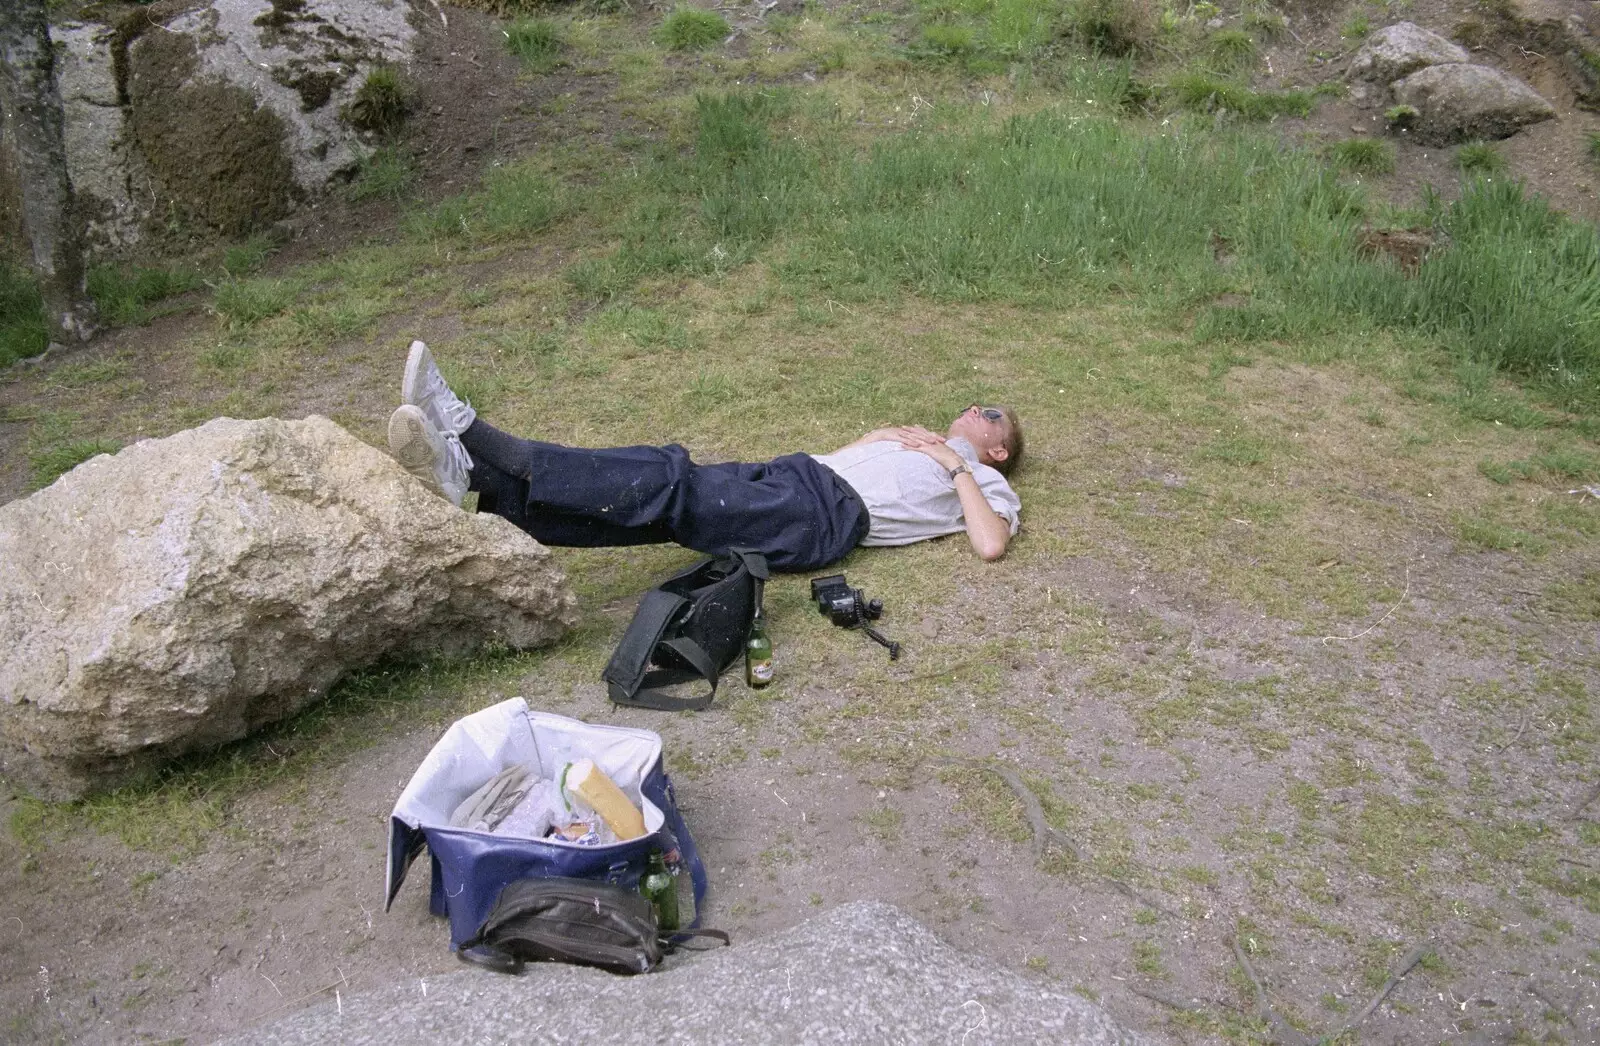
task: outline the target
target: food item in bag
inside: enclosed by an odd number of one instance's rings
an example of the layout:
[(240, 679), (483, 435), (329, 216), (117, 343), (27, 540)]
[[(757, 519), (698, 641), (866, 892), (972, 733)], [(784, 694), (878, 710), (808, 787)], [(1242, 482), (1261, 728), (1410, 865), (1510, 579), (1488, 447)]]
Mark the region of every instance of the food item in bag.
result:
[(641, 811), (591, 759), (584, 758), (570, 764), (566, 769), (563, 782), (566, 791), (577, 797), (600, 817), (621, 842), (644, 836), (646, 829)]
[(600, 827), (593, 822), (578, 820), (569, 823), (559, 824), (552, 829), (550, 838), (580, 846), (594, 846), (614, 842), (614, 838), (606, 839), (607, 832), (602, 832)]

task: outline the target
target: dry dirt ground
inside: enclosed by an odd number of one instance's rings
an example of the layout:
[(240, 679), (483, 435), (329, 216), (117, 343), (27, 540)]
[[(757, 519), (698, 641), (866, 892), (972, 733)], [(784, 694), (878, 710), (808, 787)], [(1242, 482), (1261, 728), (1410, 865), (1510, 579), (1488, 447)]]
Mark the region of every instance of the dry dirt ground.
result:
[[(894, 593), (899, 564), (944, 580), (891, 603), (885, 627), (909, 653), (892, 667), (866, 638), (831, 630), (805, 606), (804, 579), (784, 579), (770, 593), (781, 681), (758, 696), (730, 681), (724, 706), (694, 717), (613, 710), (596, 679), (604, 648), (626, 625), (630, 593), (687, 559), (665, 550), (563, 555), (579, 570), (618, 578), (583, 627), (607, 642), (473, 668), (408, 674), (403, 697), (365, 704), (344, 727), (371, 740), (287, 778), (268, 771), (300, 743), (292, 732), (243, 757), (264, 779), (186, 838), (194, 798), (174, 799), (174, 835), (127, 842), (112, 823), (46, 818), (14, 796), (0, 812), (17, 817), (0, 879), (0, 1037), (17, 1042), (204, 1041), (367, 988), (456, 970), (443, 925), (428, 915), (425, 867), (382, 912), (385, 819), (406, 778), (452, 716), (515, 694), (560, 714), (656, 729), (715, 885), (706, 921), (747, 940), (849, 899), (878, 898), (909, 909), (954, 945), (1087, 995), (1159, 1042), (1272, 1041), (1234, 946), (1249, 959), (1276, 1011), (1316, 1036), (1352, 1020), (1417, 947), (1426, 954), (1346, 1042), (1600, 1042), (1600, 812), (1595, 755), (1600, 739), (1600, 557), (1591, 541), (1538, 557), (1468, 547), (1424, 506), (1435, 491), (1403, 488), (1384, 473), (1275, 474), (1268, 485), (1315, 484), (1328, 541), (1368, 542), (1392, 597), (1335, 629), (1316, 629), (1210, 582), (1217, 557), (1249, 564), (1252, 519), (1240, 518), (1179, 570), (1118, 532), (1179, 510), (1198, 485), (1175, 450), (1126, 454), (1106, 417), (1049, 417), (1059, 433), (1019, 483), (1023, 499), (1054, 481), (1071, 486), (1071, 505), (1034, 514), (1010, 557), (986, 567), (956, 542), (858, 553), (845, 564), (857, 584)], [(496, 46), (492, 21), (452, 9), (452, 33), (434, 35), (427, 60), (468, 93), (429, 88), (420, 140), (430, 191), (453, 192), (499, 157), (534, 148), (564, 128), (528, 119), (562, 94), (605, 90), (592, 79), (519, 81)], [(398, 355), (410, 333), (450, 338), (451, 318), (423, 314), (333, 350), (273, 390), (276, 414), (329, 413), (372, 438), (392, 401)], [(1332, 461), (1342, 440), (1399, 436), (1359, 420), (1373, 403), (1336, 370), (1265, 362), (1228, 373), (1225, 391), (1286, 439), (1318, 425)], [(48, 360), (0, 391), (4, 409), (71, 394), (52, 374), (132, 353), (150, 403), (170, 393), (207, 417), (236, 390), (174, 387), (188, 372), (161, 370), (163, 348), (203, 329), (208, 317), (179, 315), (115, 334), (69, 360)], [(279, 263), (291, 264), (386, 230), (392, 211), (332, 202), (313, 216)], [(941, 763), (935, 755), (996, 758), (1022, 775), (1060, 837), (1036, 857), (1021, 803), (990, 773)], [(0, 498), (24, 491), (26, 420), (0, 422)], [(502, 258), (484, 282), (558, 263), (535, 250)], [(1304, 563), (1306, 571), (1367, 570), (1332, 558)], [(1569, 199), (1592, 208), (1592, 184)], [(184, 423), (157, 410), (154, 428)], [(591, 133), (615, 131), (608, 113)]]

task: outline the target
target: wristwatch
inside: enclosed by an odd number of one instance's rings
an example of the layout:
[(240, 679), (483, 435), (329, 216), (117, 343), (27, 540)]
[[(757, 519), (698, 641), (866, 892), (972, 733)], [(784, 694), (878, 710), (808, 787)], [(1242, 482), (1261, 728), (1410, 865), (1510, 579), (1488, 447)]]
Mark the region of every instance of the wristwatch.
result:
[(974, 475), (971, 468), (964, 462), (949, 470), (950, 480), (954, 481), (958, 475), (963, 474)]

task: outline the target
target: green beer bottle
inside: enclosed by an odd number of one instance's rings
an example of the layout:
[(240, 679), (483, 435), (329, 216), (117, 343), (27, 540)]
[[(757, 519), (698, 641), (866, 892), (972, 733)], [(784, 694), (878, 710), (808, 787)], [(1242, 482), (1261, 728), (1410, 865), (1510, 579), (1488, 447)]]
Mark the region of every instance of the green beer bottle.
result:
[(676, 878), (667, 868), (661, 850), (655, 850), (650, 855), (645, 875), (640, 880), (640, 892), (650, 902), (656, 913), (659, 932), (664, 935), (676, 932), (680, 925)]
[(767, 630), (762, 602), (764, 585), (758, 579), (755, 591), (755, 612), (746, 644), (746, 685), (753, 689), (764, 688), (772, 682), (774, 674), (773, 649)]

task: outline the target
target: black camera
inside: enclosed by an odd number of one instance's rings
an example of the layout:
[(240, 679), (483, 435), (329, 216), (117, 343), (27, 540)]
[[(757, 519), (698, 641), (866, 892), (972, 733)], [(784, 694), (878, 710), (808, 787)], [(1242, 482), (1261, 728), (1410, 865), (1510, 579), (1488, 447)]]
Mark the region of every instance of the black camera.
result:
[(884, 608), (881, 600), (865, 598), (862, 589), (850, 587), (843, 573), (811, 579), (811, 592), (820, 612), (836, 626), (848, 629), (861, 629), (874, 640), (889, 650), (891, 660), (896, 660), (900, 652), (900, 644), (885, 637), (868, 623), (881, 618)]
[(820, 612), (829, 618), (834, 625), (846, 628), (860, 628), (865, 622), (879, 619), (884, 611), (882, 601), (877, 599), (867, 600), (861, 589), (851, 587), (843, 574), (812, 579), (811, 583), (812, 597), (817, 602)]

